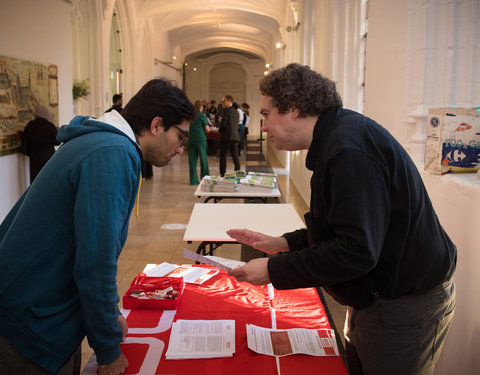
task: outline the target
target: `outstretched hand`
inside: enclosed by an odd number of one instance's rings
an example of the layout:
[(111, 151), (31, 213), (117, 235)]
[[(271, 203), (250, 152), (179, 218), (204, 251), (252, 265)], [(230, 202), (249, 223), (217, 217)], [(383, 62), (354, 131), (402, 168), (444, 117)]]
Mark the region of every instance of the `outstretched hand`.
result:
[(288, 241), (283, 237), (277, 237), (271, 236), (258, 232), (253, 231), (246, 229), (231, 229), (227, 231), (228, 235), (233, 238), (238, 242), (252, 247), (266, 253), (271, 254), (282, 252), (289, 252)]

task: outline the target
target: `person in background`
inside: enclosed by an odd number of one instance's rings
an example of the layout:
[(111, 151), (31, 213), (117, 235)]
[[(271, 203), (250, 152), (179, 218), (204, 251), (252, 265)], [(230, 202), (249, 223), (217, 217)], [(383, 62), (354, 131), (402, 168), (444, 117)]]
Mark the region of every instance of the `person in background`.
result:
[(150, 179), (154, 176), (153, 169), (153, 164), (145, 160), (142, 160), (141, 170), (142, 178), (143, 179)]
[(215, 126), (215, 122), (216, 112), (217, 111), (216, 106), (216, 101), (211, 99), (209, 107), (206, 114), (207, 120), (210, 126)]
[(203, 105), (200, 100), (196, 100), (194, 104), (197, 111), (197, 117), (190, 125), (189, 130), (188, 151), (190, 185), (198, 185), (199, 181), (197, 173), (197, 159), (200, 158), (200, 168), (201, 180), (205, 175), (209, 175), (209, 171), (207, 155), (207, 140), (206, 135), (210, 130), (205, 116), (203, 113)]
[(452, 321), (455, 307), (454, 274), (457, 255), (456, 248), (439, 222), (416, 166), (404, 149), (387, 130), (373, 120), (358, 113), (342, 108), (342, 101), (332, 81), (311, 70), (308, 66), (290, 64), (283, 68), (272, 72), (260, 81), (261, 113), (264, 118), (263, 129), (277, 149), (290, 151), (307, 150), (306, 168), (312, 172), (310, 210), (305, 216), (307, 228), (273, 237), (244, 229), (232, 230), (226, 232), (236, 240), (268, 253), (283, 252), (283, 256), (255, 259), (229, 272), (239, 280), (258, 285), (272, 283), (277, 290), (321, 286), (338, 301), (348, 307), (345, 327), (346, 353), (350, 374), (397, 375), (432, 374)]
[(241, 107), (244, 114), (243, 119), (243, 123), (245, 131), (244, 132), (244, 142), (246, 141), (248, 133), (248, 129), (250, 120), (249, 111), (250, 106), (246, 103), (242, 103)]
[(120, 344), (126, 337), (128, 327), (117, 306), (119, 299), (116, 285), (117, 261), (127, 236), (130, 215), (136, 199), (140, 178), (141, 159), (146, 159), (159, 168), (166, 165), (177, 155), (182, 155), (189, 124), (196, 116), (195, 109), (186, 96), (173, 82), (162, 79), (155, 79), (146, 83), (130, 101), (120, 115), (117, 111), (112, 111), (99, 118), (77, 116), (69, 124), (60, 128), (57, 139), (63, 143), (9, 213), (0, 226), (0, 374), (79, 374), (81, 362), (81, 343), (85, 336), (96, 354), (99, 374), (119, 375), (124, 372), (129, 363), (121, 351)]
[(232, 106), (233, 102), (233, 98), (229, 95), (225, 95), (222, 100), (222, 104), (223, 108), (221, 121), (219, 126), (220, 138), (220, 160), (219, 171), (222, 178), (225, 174), (226, 170), (226, 156), (227, 150), (229, 150), (233, 160), (235, 170), (240, 170), (239, 153), (238, 149), (239, 141), (238, 125), (239, 121), (237, 110)]
[(222, 119), (223, 111), (223, 107), (222, 103), (219, 103), (216, 110), (215, 119), (215, 123), (216, 127), (219, 127), (220, 124)]
[(239, 118), (238, 128), (239, 138), (239, 156), (241, 156), (244, 148), (245, 128), (243, 120), (244, 120), (244, 113), (240, 106), (236, 103), (233, 103), (233, 107), (237, 110)]
[(53, 155), (55, 152), (55, 147), (61, 143), (56, 140), (57, 130), (56, 126), (52, 123), (53, 117), (51, 113), (46, 107), (39, 105), (35, 106), (35, 119), (28, 122), (22, 134), (23, 150), (29, 156), (30, 174), (30, 183), (34, 183), (33, 182), (43, 167)]
[(111, 107), (104, 112), (107, 113), (113, 110), (116, 110), (120, 114), (123, 109), (123, 94), (114, 94), (112, 98), (112, 103), (113, 103), (112, 107)]

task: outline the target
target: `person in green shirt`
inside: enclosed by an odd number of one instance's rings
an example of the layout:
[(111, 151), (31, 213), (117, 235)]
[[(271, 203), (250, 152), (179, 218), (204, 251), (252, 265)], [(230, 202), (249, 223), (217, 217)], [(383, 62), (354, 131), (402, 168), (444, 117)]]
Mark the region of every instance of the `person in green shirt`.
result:
[(190, 125), (189, 130), (188, 149), (189, 167), (190, 185), (198, 185), (199, 181), (197, 171), (197, 159), (200, 158), (200, 173), (202, 179), (205, 175), (209, 175), (209, 170), (207, 156), (207, 140), (206, 135), (210, 130), (205, 116), (203, 113), (203, 108), (204, 106), (200, 100), (196, 100), (194, 105), (197, 110), (197, 117)]

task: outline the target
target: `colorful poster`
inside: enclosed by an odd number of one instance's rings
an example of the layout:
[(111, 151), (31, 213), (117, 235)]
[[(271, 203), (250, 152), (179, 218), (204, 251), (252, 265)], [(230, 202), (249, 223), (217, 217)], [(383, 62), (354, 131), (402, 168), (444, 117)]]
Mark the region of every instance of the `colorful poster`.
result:
[(46, 64), (3, 56), (0, 56), (0, 157), (17, 152), (21, 144), (21, 133), (28, 122), (38, 115), (45, 118), (58, 127), (58, 85), (57, 66), (53, 64)]

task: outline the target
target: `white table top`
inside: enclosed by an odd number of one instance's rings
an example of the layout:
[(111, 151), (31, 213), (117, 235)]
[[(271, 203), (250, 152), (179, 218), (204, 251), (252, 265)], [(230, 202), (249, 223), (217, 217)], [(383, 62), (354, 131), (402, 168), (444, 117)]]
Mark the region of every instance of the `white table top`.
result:
[(213, 204), (197, 203), (194, 207), (183, 239), (186, 241), (236, 242), (226, 234), (226, 230), (245, 228), (274, 236), (278, 236), (284, 233), (305, 227), (304, 223), (291, 204), (229, 204), (225, 203), (219, 204)]
[(253, 197), (251, 198), (258, 197), (264, 198), (273, 197), (271, 198), (277, 197), (277, 198), (281, 196), (280, 190), (278, 188), (274, 189), (267, 189), (263, 192), (255, 191), (257, 192), (210, 192), (202, 190), (205, 178), (203, 178), (195, 191), (194, 195), (198, 197)]

